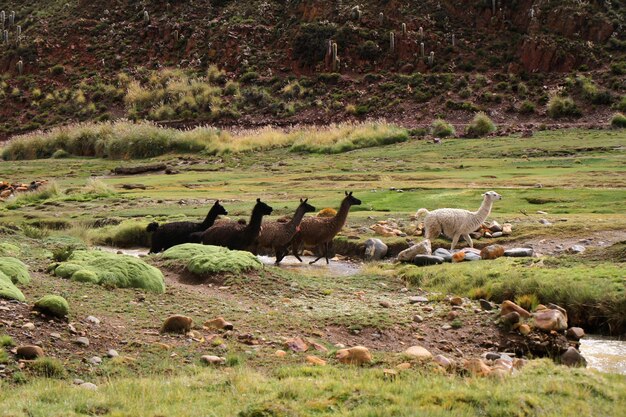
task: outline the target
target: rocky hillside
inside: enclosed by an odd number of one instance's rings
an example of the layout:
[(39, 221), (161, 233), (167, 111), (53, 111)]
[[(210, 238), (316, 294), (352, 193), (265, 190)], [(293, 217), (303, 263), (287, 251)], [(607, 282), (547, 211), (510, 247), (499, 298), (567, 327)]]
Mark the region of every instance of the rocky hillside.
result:
[[(272, 0), (240, 2), (224, 0), (152, 1), (104, 0), (97, 2), (81, 0), (9, 0), (3, 2), (3, 44), (0, 53), (0, 136), (76, 121), (122, 117), (145, 118), (181, 125), (208, 122), (230, 125), (317, 123), (367, 117), (383, 117), (410, 126), (430, 123), (434, 117), (444, 117), (454, 123), (466, 123), (479, 110), (487, 111), (496, 122), (510, 126), (538, 121), (543, 124), (562, 117), (569, 122), (604, 123), (612, 111), (624, 109), (626, 61), (625, 0), (602, 1), (558, 0), (429, 0), (417, 2), (393, 0), (375, 2)], [(553, 95), (572, 97), (576, 110), (552, 114), (546, 106)], [(173, 76), (163, 68), (181, 69)]]

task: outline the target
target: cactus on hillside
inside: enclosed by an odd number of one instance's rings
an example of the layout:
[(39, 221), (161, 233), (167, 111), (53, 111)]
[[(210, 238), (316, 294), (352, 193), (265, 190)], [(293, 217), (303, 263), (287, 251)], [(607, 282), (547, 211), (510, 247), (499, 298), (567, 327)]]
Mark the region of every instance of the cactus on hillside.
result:
[(381, 12), (379, 14), (379, 24), (382, 26), (384, 23), (384, 14), (385, 13)]
[(3, 43), (6, 45), (8, 45), (9, 41), (9, 34), (8, 30), (5, 29), (3, 32)]
[(11, 13), (9, 15), (9, 25), (12, 26), (14, 24), (15, 20), (15, 11), (11, 11)]
[(451, 43), (452, 47), (455, 47), (456, 43), (455, 35), (454, 32), (451, 36)]
[(3, 10), (1, 11), (0, 12), (0, 24), (2, 29), (4, 29), (5, 25), (6, 18), (6, 14), (4, 10)]
[(21, 25), (17, 25), (16, 28), (16, 32), (18, 40), (21, 35)]
[(178, 43), (179, 39), (179, 32), (178, 30), (174, 30), (173, 35), (175, 42)]
[(361, 15), (362, 13), (359, 6), (357, 5), (358, 6), (354, 6), (351, 10), (351, 18), (358, 21), (361, 19)]
[(143, 19), (145, 23), (149, 23), (150, 22), (150, 18), (149, 13), (148, 11), (144, 11), (143, 14)]
[(23, 61), (20, 59), (17, 63), (17, 68), (19, 75), (21, 75), (23, 74), (23, 70), (24, 66)]
[(420, 25), (419, 30), (419, 34), (420, 40), (423, 40), (424, 36), (423, 26), (422, 28)]
[(425, 56), (425, 47), (423, 42), (421, 42), (420, 45), (420, 55), (423, 59)]
[(434, 55), (435, 55), (433, 51), (431, 51), (429, 56), (428, 58), (428, 62), (430, 66), (432, 66), (434, 62)]
[(395, 47), (395, 36), (393, 31), (392, 30), (389, 34), (390, 50), (392, 52), (394, 51)]
[(406, 37), (407, 33), (407, 27), (406, 23), (402, 23), (401, 28), (402, 26), (402, 31), (403, 37)]

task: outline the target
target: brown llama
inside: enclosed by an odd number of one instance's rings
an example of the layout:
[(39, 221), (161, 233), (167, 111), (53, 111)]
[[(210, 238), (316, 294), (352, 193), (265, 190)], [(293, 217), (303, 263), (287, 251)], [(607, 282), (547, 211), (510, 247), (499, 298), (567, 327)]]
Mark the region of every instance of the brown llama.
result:
[(352, 196), (352, 192), (345, 192), (345, 198), (342, 200), (340, 208), (336, 215), (332, 217), (308, 217), (302, 220), (300, 227), (300, 231), (295, 236), (292, 242), (292, 253), (301, 263), (302, 261), (298, 254), (302, 246), (314, 246), (320, 254), (315, 260), (310, 262), (312, 265), (324, 256), (328, 265), (329, 261), (329, 252), (333, 239), (343, 227), (346, 221), (351, 205), (361, 205), (360, 200)]

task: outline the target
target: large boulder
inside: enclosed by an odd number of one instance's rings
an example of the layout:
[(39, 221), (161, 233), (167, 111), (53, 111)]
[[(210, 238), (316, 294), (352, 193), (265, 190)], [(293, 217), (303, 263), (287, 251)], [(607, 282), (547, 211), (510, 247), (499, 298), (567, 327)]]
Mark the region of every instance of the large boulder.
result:
[(410, 347), (406, 349), (404, 353), (407, 355), (414, 357), (421, 360), (431, 359), (433, 357), (432, 353), (425, 348), (421, 346), (417, 345)]
[(531, 313), (509, 300), (505, 300), (502, 304), (500, 314), (502, 316), (506, 315), (512, 312), (517, 312), (520, 316), (522, 318), (526, 319), (531, 317)]
[(165, 289), (164, 277), (160, 270), (133, 256), (121, 255), (95, 250), (81, 250), (73, 252), (66, 262), (61, 263), (54, 268), (55, 275), (81, 282), (87, 282), (114, 287), (127, 288), (138, 288), (159, 293), (163, 293)]
[(429, 239), (424, 239), (424, 240), (399, 253), (396, 259), (401, 262), (412, 262), (416, 255), (432, 255), (431, 243)]
[(431, 255), (416, 255), (413, 259), (412, 263), (417, 266), (425, 266), (441, 264), (444, 262), (444, 259), (440, 257)]
[(586, 359), (573, 347), (570, 347), (561, 355), (560, 360), (562, 364), (572, 367), (586, 367), (587, 363)]
[(534, 253), (533, 249), (531, 248), (512, 248), (504, 251), (504, 256), (509, 257), (532, 257)]
[(52, 316), (59, 318), (65, 318), (69, 313), (69, 304), (66, 299), (60, 296), (56, 295), (46, 295), (37, 301), (36, 301), (33, 308), (47, 315)]
[(29, 360), (35, 359), (39, 357), (44, 357), (44, 352), (42, 348), (38, 346), (34, 345), (26, 345), (24, 346), (19, 346), (16, 351), (17, 357)]
[(370, 260), (379, 260), (383, 258), (387, 254), (388, 250), (388, 246), (383, 242), (379, 239), (375, 238), (369, 238), (365, 243), (365, 259)]
[(566, 330), (568, 326), (567, 314), (565, 310), (555, 305), (550, 305), (556, 308), (549, 308), (536, 311), (533, 315), (533, 325), (537, 328), (549, 332), (554, 330), (557, 331)]
[(480, 254), (480, 258), (488, 260), (496, 259), (503, 256), (504, 254), (504, 247), (500, 245), (489, 245), (481, 250)]

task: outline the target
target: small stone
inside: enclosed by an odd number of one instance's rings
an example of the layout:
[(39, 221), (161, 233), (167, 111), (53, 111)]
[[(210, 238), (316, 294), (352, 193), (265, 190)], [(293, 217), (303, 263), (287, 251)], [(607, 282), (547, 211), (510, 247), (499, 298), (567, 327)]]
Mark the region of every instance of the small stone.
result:
[(81, 379), (77, 378), (76, 377), (73, 381), (73, 384), (76, 385), (80, 385), (84, 383), (85, 383), (85, 381)]
[(532, 330), (528, 324), (522, 324), (518, 327), (518, 331), (524, 336), (526, 336), (532, 332)]
[(554, 309), (550, 308), (552, 309), (547, 309), (538, 311), (533, 314), (533, 325), (541, 330), (549, 332), (553, 330), (559, 331), (567, 329), (567, 315), (564, 309)]
[(98, 365), (102, 363), (102, 359), (101, 358), (97, 356), (93, 356), (87, 361), (90, 363), (96, 365)]
[(97, 390), (98, 388), (95, 384), (87, 382), (85, 382), (81, 384), (80, 383), (79, 387), (82, 388), (90, 390)]
[(502, 234), (506, 236), (506, 235), (510, 235), (512, 232), (512, 226), (510, 223), (506, 223), (502, 225)]
[(412, 263), (417, 266), (427, 266), (441, 264), (444, 262), (444, 259), (440, 257), (432, 255), (421, 255), (417, 254), (413, 259)]
[(448, 324), (444, 324), (441, 328), (443, 330), (448, 330), (452, 329), (452, 326)]
[(312, 355), (308, 355), (306, 358), (306, 362), (310, 364), (318, 366), (322, 366), (326, 365), (326, 361), (318, 357)]
[(301, 338), (300, 337), (296, 337), (290, 339), (285, 342), (286, 347), (296, 352), (303, 352), (307, 351), (309, 347), (307, 343)]
[(391, 380), (395, 380), (398, 374), (398, 371), (393, 369), (383, 369), (383, 375), (384, 379)]
[(552, 225), (552, 223), (546, 219), (540, 219), (539, 222), (540, 223), (546, 226), (548, 226)]
[(35, 359), (39, 357), (44, 357), (44, 352), (42, 348), (38, 346), (32, 345), (27, 345), (23, 346), (17, 347), (16, 354), (18, 358), (29, 359)]
[(451, 262), (452, 260), (452, 254), (446, 249), (442, 248), (438, 248), (433, 252), (433, 256), (436, 256), (441, 258), (446, 262)]
[(450, 311), (447, 315), (446, 317), (448, 321), (452, 321), (459, 317), (459, 314), (461, 314), (457, 311)]
[(387, 301), (382, 301), (378, 304), (381, 304), (379, 305), (385, 308), (389, 308), (391, 307), (391, 303)]
[(340, 362), (346, 364), (350, 364), (361, 365), (365, 363), (370, 363), (372, 360), (372, 355), (366, 347), (360, 346), (357, 346), (346, 349), (342, 349), (336, 352), (336, 359)]
[(286, 356), (287, 354), (288, 353), (283, 350), (276, 350), (274, 354), (276, 356), (281, 358)]
[(489, 228), (490, 231), (495, 233), (496, 232), (500, 232), (502, 231), (502, 227), (497, 221), (493, 221), (490, 227)]
[(579, 327), (572, 327), (567, 330), (567, 331), (566, 335), (568, 339), (577, 341), (584, 337), (585, 333), (583, 329)]
[(228, 322), (222, 317), (217, 317), (217, 318), (210, 320), (206, 321), (203, 325), (209, 329), (220, 330), (233, 330), (234, 326), (229, 322)]
[(482, 309), (486, 311), (489, 311), (494, 309), (494, 306), (488, 301), (484, 299), (480, 299), (479, 302)]
[(515, 311), (514, 311), (501, 316), (501, 321), (505, 324), (509, 326), (512, 326), (520, 322), (520, 314)]
[(172, 315), (164, 321), (160, 330), (161, 333), (187, 333), (192, 328), (193, 320), (189, 317), (181, 315)]
[(410, 364), (412, 363), (404, 362), (397, 365), (396, 368), (402, 370), (410, 369), (412, 365)]
[(485, 364), (481, 359), (471, 359), (465, 361), (463, 366), (465, 370), (469, 371), (471, 374), (479, 376), (485, 376), (490, 375), (491, 371), (490, 367)]
[(548, 213), (544, 211), (539, 210), (535, 212), (538, 214), (543, 215), (547, 215)]
[(420, 296), (412, 296), (410, 297), (409, 298), (409, 303), (411, 304), (422, 303), (426, 303), (429, 301), (426, 297)]
[(442, 355), (435, 355), (437, 356), (433, 357), (433, 361), (441, 366), (445, 369), (449, 369), (453, 367), (454, 366), (454, 362), (446, 357)]
[(503, 236), (503, 232), (493, 232), (491, 236), (493, 238), (498, 238)]
[(28, 322), (22, 326), (23, 329), (28, 330), (34, 330), (35, 328), (35, 327), (34, 323), (30, 322)]
[(586, 367), (587, 362), (583, 356), (573, 347), (569, 347), (566, 352), (561, 355), (561, 363), (568, 366), (573, 367)]
[(508, 249), (504, 251), (504, 256), (509, 257), (532, 257), (534, 253), (533, 249), (531, 248), (511, 248), (513, 249)]
[(500, 315), (502, 316), (514, 311), (518, 313), (521, 317), (526, 318), (530, 318), (531, 314), (526, 310), (509, 300), (506, 300), (502, 303), (501, 308)]
[(98, 317), (92, 316), (91, 315), (86, 318), (87, 321), (95, 325), (99, 325), (100, 323), (100, 319), (96, 318)]
[(383, 242), (379, 239), (375, 238), (369, 238), (365, 243), (365, 259), (370, 260), (379, 260), (385, 257), (388, 251), (388, 246)]
[(423, 347), (418, 345), (417, 345), (407, 348), (404, 352), (405, 354), (416, 358), (421, 360), (430, 359), (431, 359), (433, 355), (432, 355), (430, 351), (429, 351)]
[(431, 243), (429, 239), (425, 239), (419, 243), (412, 246), (411, 247), (400, 252), (397, 257), (397, 260), (401, 262), (412, 262), (416, 255), (432, 255)]
[(210, 365), (215, 365), (224, 364), (225, 362), (225, 358), (213, 355), (204, 355), (200, 358), (203, 363)]
[(503, 246), (499, 245), (490, 245), (482, 249), (480, 255), (482, 259), (491, 260), (496, 259), (503, 256), (505, 251)]
[(485, 359), (493, 361), (500, 359), (501, 355), (499, 353), (493, 352), (487, 352), (485, 355)]
[(464, 261), (466, 254), (465, 252), (457, 252), (452, 255), (452, 262), (456, 263)]
[(450, 298), (450, 304), (454, 306), (459, 306), (463, 304), (463, 300), (461, 297), (457, 296)]
[(86, 337), (79, 337), (74, 340), (74, 343), (84, 347), (88, 347), (89, 345), (89, 339)]
[(61, 337), (60, 333), (54, 332), (52, 333), (50, 333), (50, 337), (54, 339), (61, 339)]
[(480, 255), (472, 252), (465, 252), (464, 262), (465, 261), (477, 261), (482, 259)]
[(586, 249), (584, 246), (580, 245), (573, 245), (567, 249), (567, 252), (573, 254), (578, 254), (583, 253)]
[(118, 357), (119, 355), (119, 353), (117, 351), (113, 349), (109, 349), (107, 352), (107, 357), (111, 358)]
[(423, 318), (421, 315), (416, 315), (413, 317), (413, 321), (417, 323), (419, 323), (423, 322), (424, 319)]

